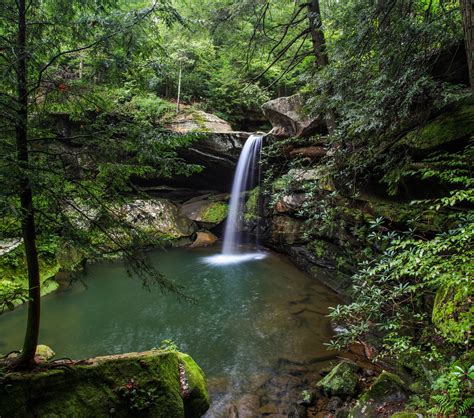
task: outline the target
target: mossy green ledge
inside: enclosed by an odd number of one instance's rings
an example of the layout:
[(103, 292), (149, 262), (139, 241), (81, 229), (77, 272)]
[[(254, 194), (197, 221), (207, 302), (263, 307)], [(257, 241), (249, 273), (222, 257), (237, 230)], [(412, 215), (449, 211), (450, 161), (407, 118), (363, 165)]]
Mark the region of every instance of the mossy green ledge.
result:
[(206, 381), (203, 372), (190, 356), (174, 351), (153, 350), (146, 352), (101, 357), (70, 363), (63, 362), (53, 366), (49, 364), (45, 369), (28, 373), (8, 373), (0, 379), (0, 416), (11, 417), (107, 417), (111, 416), (124, 417), (136, 416), (145, 417), (190, 417), (200, 417), (206, 412), (210, 404)]

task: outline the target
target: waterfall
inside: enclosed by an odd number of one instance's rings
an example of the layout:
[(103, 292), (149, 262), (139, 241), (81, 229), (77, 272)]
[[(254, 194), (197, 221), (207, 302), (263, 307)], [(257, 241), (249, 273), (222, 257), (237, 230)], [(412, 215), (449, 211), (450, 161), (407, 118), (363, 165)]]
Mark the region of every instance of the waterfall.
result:
[(263, 135), (251, 135), (244, 144), (237, 166), (233, 182), (229, 211), (225, 227), (222, 254), (204, 258), (204, 262), (216, 265), (228, 265), (253, 260), (259, 260), (265, 257), (266, 253), (260, 251), (254, 252), (241, 253), (240, 248), (241, 241), (242, 219), (246, 199), (245, 192), (252, 188), (258, 183), (260, 175), (260, 168), (258, 163), (260, 158)]
[(247, 140), (242, 150), (238, 163), (233, 182), (229, 211), (225, 228), (223, 248), (222, 255), (234, 255), (239, 253), (238, 245), (241, 243), (242, 215), (244, 211), (245, 199), (244, 192), (255, 185), (256, 176), (258, 181), (259, 168), (258, 165), (263, 137), (262, 135), (251, 135)]

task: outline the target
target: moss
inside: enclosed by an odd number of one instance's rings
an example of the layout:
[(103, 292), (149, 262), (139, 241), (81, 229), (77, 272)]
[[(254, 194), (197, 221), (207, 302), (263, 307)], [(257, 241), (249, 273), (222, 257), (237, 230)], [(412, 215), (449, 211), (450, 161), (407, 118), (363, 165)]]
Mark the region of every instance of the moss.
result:
[[(25, 291), (28, 287), (28, 278), (26, 266), (26, 261), (23, 253), (24, 249), (23, 244), (14, 250), (1, 257), (0, 258), (0, 281), (5, 282), (9, 281), (20, 285)], [(53, 292), (59, 288), (59, 284), (54, 279), (54, 278), (61, 268), (59, 262), (54, 258), (42, 256), (40, 253), (39, 257), (41, 292), (42, 296)], [(14, 305), (19, 305), (23, 302), (19, 300), (14, 302)]]
[(383, 371), (375, 380), (366, 392), (362, 394), (357, 403), (350, 411), (349, 417), (372, 416), (377, 416), (377, 412), (378, 408), (384, 405), (393, 405), (399, 408), (407, 398), (407, 397), (403, 389), (404, 385), (403, 381), (395, 374)]
[(423, 416), (421, 413), (411, 412), (406, 411), (403, 411), (399, 412), (394, 413), (396, 414), (391, 415), (391, 418), (419, 418)]
[[(119, 417), (139, 416), (148, 417), (199, 417), (209, 408), (209, 400), (206, 385), (201, 371), (190, 357), (176, 352), (164, 351), (149, 352), (93, 359), (91, 364), (71, 366), (67, 369), (57, 369), (31, 374), (9, 374), (0, 383), (0, 415), (12, 417), (28, 417), (32, 416), (57, 417), (63, 416), (80, 417), (105, 417), (112, 414)], [(179, 378), (179, 361), (184, 361), (193, 388), (199, 388), (191, 392), (193, 396), (183, 399)], [(132, 408), (142, 406), (139, 398), (133, 398), (133, 405), (128, 397), (123, 396), (124, 391), (133, 378), (134, 387), (139, 388), (138, 395), (150, 400), (150, 404), (140, 409)]]
[(224, 202), (213, 202), (204, 207), (202, 212), (199, 217), (201, 222), (213, 224), (219, 224), (224, 221), (227, 216), (228, 212), (228, 205)]
[(330, 373), (317, 383), (316, 387), (325, 393), (330, 396), (355, 396), (358, 378), (356, 373), (358, 369), (358, 365), (347, 361), (343, 361), (333, 368)]
[(443, 145), (470, 136), (474, 131), (474, 104), (470, 103), (466, 103), (458, 106), (451, 111), (441, 115), (429, 122), (422, 128), (411, 132), (402, 140), (402, 144), (407, 146), (413, 149), (423, 151), (435, 149)]
[(260, 187), (258, 186), (249, 192), (247, 200), (245, 206), (245, 210), (244, 217), (246, 221), (250, 221), (255, 219), (258, 218), (259, 199), (260, 193)]
[(210, 400), (204, 375), (201, 369), (190, 356), (182, 353), (178, 353), (179, 360), (184, 366), (189, 389), (189, 393), (185, 403), (185, 414), (187, 417), (202, 416), (207, 410), (210, 404)]
[(470, 334), (470, 329), (473, 317), (474, 310), (472, 304), (472, 297), (474, 293), (474, 285), (467, 281), (463, 283), (453, 283), (440, 287), (436, 294), (432, 315), (432, 321), (441, 332), (445, 338), (454, 343), (468, 343)]
[(371, 195), (361, 194), (360, 199), (369, 203), (375, 217), (380, 216), (396, 224), (403, 225), (408, 225), (413, 224), (419, 231), (436, 232), (444, 230), (448, 227), (449, 220), (448, 216), (438, 211), (423, 208), (420, 211), (420, 206), (412, 205), (408, 203), (398, 202), (382, 199)]

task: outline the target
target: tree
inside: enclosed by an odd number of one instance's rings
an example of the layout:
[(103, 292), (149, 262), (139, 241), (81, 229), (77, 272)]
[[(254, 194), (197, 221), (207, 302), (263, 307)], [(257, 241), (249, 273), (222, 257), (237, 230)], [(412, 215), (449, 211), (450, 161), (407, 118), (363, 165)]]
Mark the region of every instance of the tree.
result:
[[(266, 0), (261, 6), (257, 17), (251, 42), (255, 42), (256, 35), (260, 30), (266, 35), (269, 30), (276, 31), (277, 39), (270, 51), (272, 58), (270, 63), (258, 77), (264, 76), (275, 64), (281, 61), (286, 61), (286, 66), (283, 72), (276, 81), (300, 65), (309, 56), (313, 56), (318, 70), (323, 70), (329, 66), (329, 61), (325, 36), (323, 28), (321, 9), (319, 0), (301, 1), (294, 2), (293, 10), (280, 22), (268, 22), (270, 11), (279, 6), (273, 5), (271, 0)], [(333, 134), (336, 128), (336, 117), (334, 109), (328, 107), (326, 115), (327, 125), (329, 133)], [(308, 49), (308, 37), (311, 37), (311, 49)], [(326, 94), (331, 94), (331, 89), (329, 85)]]
[[(139, 164), (135, 166), (123, 164), (116, 153), (126, 154), (126, 149), (114, 149), (107, 140), (114, 136), (121, 125), (107, 130), (108, 122), (99, 116), (84, 138), (93, 139), (100, 128), (102, 136), (81, 149), (90, 156), (106, 143), (109, 156), (113, 161), (100, 160), (89, 170), (90, 179), (77, 177), (73, 172), (74, 168), (67, 160), (72, 152), (47, 143), (68, 139), (51, 133), (50, 126), (43, 128), (41, 121), (48, 118), (49, 105), (60, 97), (67, 102), (88, 94), (85, 88), (88, 82), (83, 73), (84, 53), (100, 53), (100, 48), (119, 35), (126, 33), (157, 12), (173, 20), (174, 12), (166, 0), (135, 11), (127, 9), (107, 20), (109, 6), (121, 3), (107, 0), (78, 2), (45, 0), (5, 0), (0, 5), (0, 40), (2, 83), (0, 95), (0, 113), (3, 119), (2, 156), (2, 178), (7, 178), (12, 187), (3, 191), (2, 201), (12, 207), (18, 207), (28, 275), (28, 310), (27, 327), (22, 352), (12, 367), (20, 369), (31, 368), (34, 364), (34, 357), (38, 341), (40, 318), (40, 270), (38, 258), (38, 231), (69, 233), (77, 242), (84, 238), (67, 219), (66, 212), (72, 210), (82, 218), (92, 222), (132, 261), (132, 268), (143, 276), (152, 277), (166, 290), (179, 291), (173, 284), (161, 276), (136, 253), (133, 240), (138, 239), (134, 233), (130, 244), (123, 237), (112, 234), (88, 216), (87, 211), (74, 201), (79, 196), (97, 204), (112, 225), (134, 229), (129, 223), (117, 218), (116, 208), (103, 202), (101, 189), (118, 196), (120, 188), (126, 188), (132, 174), (147, 172), (147, 168)], [(74, 87), (70, 58), (79, 55), (80, 62), (79, 87)], [(129, 121), (126, 125), (128, 135), (138, 135), (139, 130)], [(171, 161), (173, 156), (169, 151), (164, 160)], [(145, 144), (135, 144), (135, 152)], [(39, 212), (43, 225), (37, 225)], [(90, 30), (84, 32), (84, 25)], [(60, 206), (66, 204), (68, 209)]]
[(474, 4), (472, 0), (460, 0), (460, 4), (462, 12), (463, 23), (465, 44), (468, 63), (471, 89), (474, 89)]

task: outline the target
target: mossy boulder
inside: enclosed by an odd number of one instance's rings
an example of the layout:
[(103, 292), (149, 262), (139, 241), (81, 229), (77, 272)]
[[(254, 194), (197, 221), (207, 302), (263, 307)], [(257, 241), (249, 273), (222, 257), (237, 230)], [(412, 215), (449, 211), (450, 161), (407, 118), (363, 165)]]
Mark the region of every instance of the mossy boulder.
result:
[(35, 357), (38, 362), (43, 362), (47, 361), (51, 359), (55, 356), (55, 353), (49, 346), (40, 344), (36, 348)]
[(474, 103), (472, 101), (466, 101), (443, 113), (429, 122), (424, 126), (409, 133), (402, 139), (401, 144), (407, 147), (417, 154), (423, 154), (441, 148), (458, 140), (468, 138), (474, 134)]
[[(24, 253), (24, 246), (21, 244), (12, 250), (0, 256), (0, 289), (3, 287), (7, 288), (9, 284), (19, 285), (24, 290), (24, 295), (27, 296), (28, 282), (28, 278), (26, 261)], [(55, 279), (56, 274), (60, 271), (61, 267), (57, 259), (49, 254), (44, 254), (40, 252), (39, 257), (41, 292), (42, 296), (53, 292), (59, 288), (59, 284)], [(23, 300), (19, 299), (12, 302), (14, 306), (22, 304)]]
[(358, 365), (348, 361), (343, 361), (334, 367), (331, 372), (316, 384), (316, 387), (329, 396), (352, 396), (356, 395), (358, 378), (357, 375)]
[(13, 373), (5, 375), (0, 382), (0, 415), (11, 417), (31, 417), (35, 416), (60, 417), (107, 417), (111, 415), (119, 417), (139, 416), (144, 417), (201, 417), (209, 407), (209, 399), (205, 379), (201, 370), (189, 356), (178, 352), (166, 351), (151, 351), (146, 352), (96, 358), (63, 367), (29, 373)]
[(357, 417), (369, 417), (388, 416), (400, 410), (407, 398), (404, 388), (404, 382), (395, 374), (383, 371), (372, 384), (367, 391), (362, 394), (354, 407), (350, 412), (349, 417), (353, 418)]
[(473, 301), (474, 291), (474, 285), (472, 281), (466, 281), (461, 283), (452, 283), (448, 285), (444, 285), (439, 288), (436, 294), (432, 315), (432, 320), (435, 325), (450, 342), (461, 344), (468, 343), (471, 333), (471, 326), (474, 315)]
[(166, 237), (173, 239), (177, 239), (191, 236), (197, 229), (193, 221), (182, 215), (175, 204), (165, 199), (154, 199), (150, 200), (136, 200), (127, 204), (120, 208), (120, 211), (128, 222), (134, 225), (139, 229), (151, 235)]
[(209, 228), (217, 225), (221, 223), (226, 219), (228, 211), (228, 204), (222, 200), (217, 200), (220, 198), (206, 195), (198, 198), (192, 199), (182, 205), (180, 212), (182, 215), (195, 222), (202, 227)]

